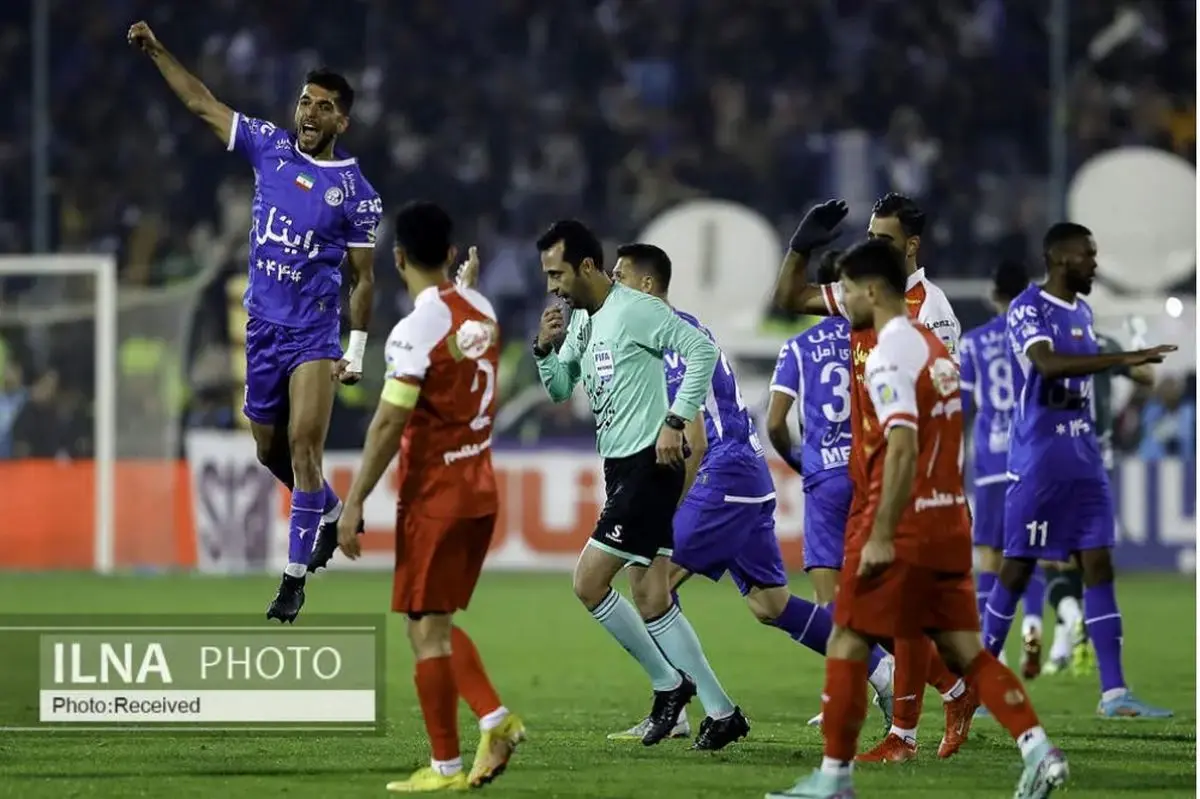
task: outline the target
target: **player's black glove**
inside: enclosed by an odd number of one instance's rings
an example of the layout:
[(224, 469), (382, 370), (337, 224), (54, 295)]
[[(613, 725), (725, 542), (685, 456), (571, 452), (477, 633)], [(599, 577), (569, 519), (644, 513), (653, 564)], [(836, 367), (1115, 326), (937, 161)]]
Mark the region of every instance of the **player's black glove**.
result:
[(790, 250), (807, 257), (816, 248), (828, 244), (836, 239), (841, 233), (838, 227), (848, 214), (848, 206), (843, 200), (829, 200), (810, 209), (803, 218), (790, 240)]

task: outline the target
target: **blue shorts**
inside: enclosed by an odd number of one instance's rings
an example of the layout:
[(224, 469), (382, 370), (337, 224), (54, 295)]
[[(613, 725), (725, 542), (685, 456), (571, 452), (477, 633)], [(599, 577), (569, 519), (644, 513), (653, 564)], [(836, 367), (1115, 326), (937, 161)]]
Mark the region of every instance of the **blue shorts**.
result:
[(1004, 556), (1013, 558), (1067, 561), (1074, 552), (1112, 548), (1116, 539), (1113, 501), (1108, 481), (1095, 479), (1054, 482), (1039, 482), (1029, 479), (1010, 483), (1007, 489), (1004, 514)]
[(839, 570), (843, 566), (845, 533), (854, 488), (848, 476), (839, 475), (824, 480), (805, 491), (803, 534), (804, 567), (806, 571), (817, 568)]
[(786, 586), (788, 581), (779, 544), (775, 534), (774, 514), (776, 505), (774, 499), (757, 503), (727, 502), (721, 497), (704, 498), (692, 492), (681, 504), (674, 516), (674, 549), (671, 561), (694, 573), (718, 582), (727, 571), (743, 596), (752, 589)]
[(976, 485), (974, 489), (974, 504), (972, 518), (973, 541), (976, 546), (987, 547), (998, 550), (1004, 549), (1005, 535), (1004, 519), (1005, 513), (1006, 493), (1009, 485), (1006, 480), (982, 485)]
[(252, 318), (247, 321), (245, 344), (246, 350), (246, 380), (243, 413), (253, 422), (267, 425), (276, 423), (284, 409), (288, 407), (289, 381), (293, 371), (306, 362), (321, 360), (337, 361), (342, 358), (339, 326), (336, 322), (330, 326), (315, 330), (287, 327)]

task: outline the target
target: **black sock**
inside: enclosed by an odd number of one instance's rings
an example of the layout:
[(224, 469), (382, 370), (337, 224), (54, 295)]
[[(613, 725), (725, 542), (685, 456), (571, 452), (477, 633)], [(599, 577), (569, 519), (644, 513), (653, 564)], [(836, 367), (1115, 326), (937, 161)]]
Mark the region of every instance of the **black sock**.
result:
[(1056, 613), (1060, 602), (1067, 597), (1072, 595), (1071, 581), (1068, 576), (1070, 572), (1046, 569), (1047, 582), (1046, 587), (1046, 594), (1049, 605)]

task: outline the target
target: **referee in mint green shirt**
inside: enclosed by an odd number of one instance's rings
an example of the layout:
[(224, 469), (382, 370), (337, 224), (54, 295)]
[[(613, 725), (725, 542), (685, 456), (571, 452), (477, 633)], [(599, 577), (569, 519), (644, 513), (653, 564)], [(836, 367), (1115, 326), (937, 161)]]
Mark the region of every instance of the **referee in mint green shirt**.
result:
[[(604, 253), (598, 238), (580, 221), (564, 220), (554, 224), (537, 242), (548, 291), (571, 308), (569, 321), (557, 305), (545, 310), (533, 349), (540, 377), (552, 401), (567, 401), (580, 380), (586, 389), (597, 430), (597, 448), (604, 464), (606, 502), (592, 536), (580, 557), (574, 575), (574, 592), (606, 630), (640, 663), (650, 677), (655, 698), (645, 729), (643, 744), (654, 745), (670, 733), (690, 699), (698, 694), (709, 718), (721, 719), (737, 710), (713, 673), (694, 630), (670, 596), (668, 570), (673, 541), (673, 518), (684, 486), (684, 426), (702, 411), (720, 351), (704, 334), (681, 319), (661, 299), (615, 284), (603, 269)], [(668, 408), (663, 351), (676, 351), (688, 366), (674, 403)], [(627, 565), (635, 608), (611, 587), (613, 579)]]

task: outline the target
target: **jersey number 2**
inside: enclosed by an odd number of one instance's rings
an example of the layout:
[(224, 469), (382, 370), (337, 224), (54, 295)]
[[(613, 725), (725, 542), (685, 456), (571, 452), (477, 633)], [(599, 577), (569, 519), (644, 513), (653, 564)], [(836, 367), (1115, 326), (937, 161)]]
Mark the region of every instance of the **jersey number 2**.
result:
[(482, 391), (478, 412), (469, 424), (470, 429), (477, 432), (490, 426), (492, 422), (489, 412), (495, 389), (495, 368), (489, 360), (476, 360), (477, 371), (472, 381), (471, 392)]

